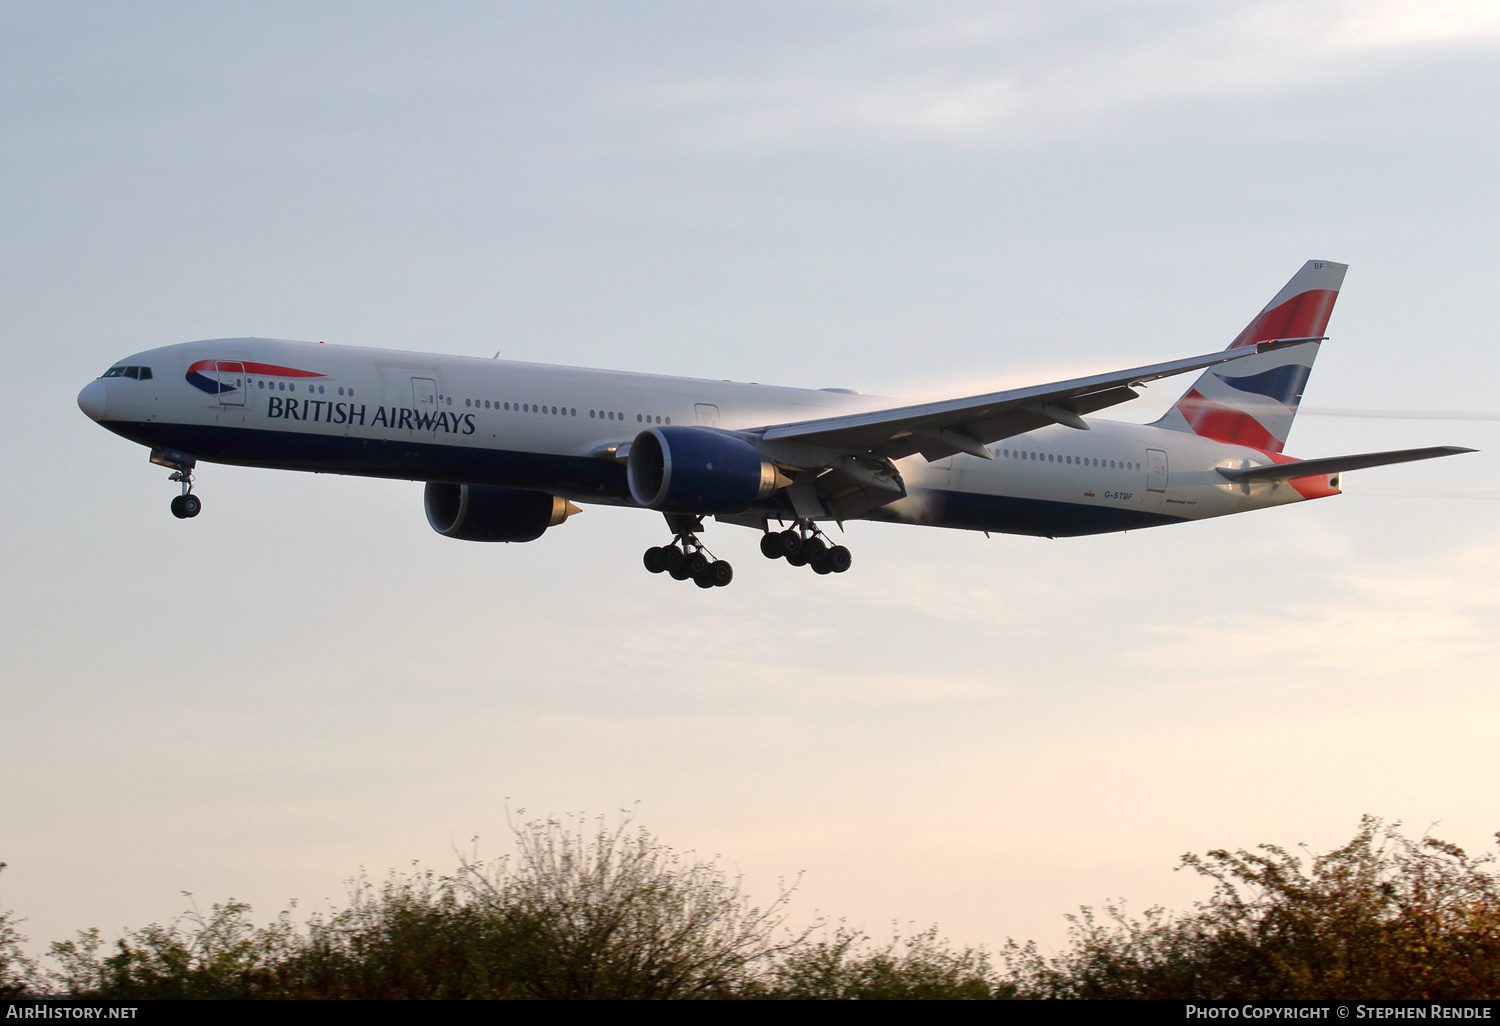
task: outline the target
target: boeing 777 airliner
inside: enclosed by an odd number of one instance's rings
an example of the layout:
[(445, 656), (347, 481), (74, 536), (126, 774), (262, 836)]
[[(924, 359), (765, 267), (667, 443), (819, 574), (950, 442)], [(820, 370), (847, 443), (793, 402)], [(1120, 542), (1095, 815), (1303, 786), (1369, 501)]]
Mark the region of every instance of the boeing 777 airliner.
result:
[[(439, 534), (466, 541), (534, 541), (589, 503), (646, 508), (664, 513), (673, 542), (645, 552), (646, 569), (707, 588), (731, 582), (732, 567), (711, 557), (698, 537), (705, 516), (760, 530), (762, 554), (823, 573), (844, 573), (852, 561), (847, 547), (829, 543), (819, 524), (861, 519), (1054, 537), (1102, 533), (1189, 521), (1337, 494), (1343, 471), (1473, 451), (1447, 446), (1297, 460), (1282, 452), (1347, 266), (1310, 260), (1224, 351), (1160, 364), (939, 402), (902, 404), (841, 389), (812, 390), (255, 338), (215, 339), (153, 349), (127, 358), (81, 390), (78, 406), (100, 425), (151, 449), (151, 462), (170, 469), (181, 490), (170, 505), (178, 518), (197, 517), (202, 505), (192, 486), (197, 461), (424, 481), (426, 518)], [(1094, 413), (1135, 398), (1145, 382), (1193, 371), (1201, 376), (1166, 415), (1147, 426), (1096, 419)]]

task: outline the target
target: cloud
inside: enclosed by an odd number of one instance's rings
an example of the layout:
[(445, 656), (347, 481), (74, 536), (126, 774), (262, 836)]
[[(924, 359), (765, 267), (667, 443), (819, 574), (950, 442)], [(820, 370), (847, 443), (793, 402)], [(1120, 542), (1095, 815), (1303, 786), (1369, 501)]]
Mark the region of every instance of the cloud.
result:
[(653, 108), (706, 143), (734, 146), (771, 146), (808, 143), (832, 134), (892, 139), (919, 138), (1024, 142), (1071, 137), (1086, 138), (1118, 128), (1118, 119), (1165, 104), (1287, 95), (1369, 74), (1393, 59), (1500, 41), (1500, 11), (1486, 3), (1456, 2), (1418, 7), (1398, 2), (1308, 4), (1275, 2), (1203, 5), (1178, 3), (1021, 5), (996, 13), (967, 5), (890, 9), (884, 23), (795, 47), (772, 48), (777, 62), (756, 69), (639, 85), (613, 97), (626, 106)]
[(1215, 612), (1186, 623), (1157, 625), (1149, 630), (1158, 640), (1136, 650), (1135, 660), (1167, 669), (1171, 677), (1195, 679), (1211, 676), (1218, 684), (1256, 680), (1273, 688), (1279, 682), (1340, 680), (1360, 685), (1378, 681), (1399, 682), (1435, 678), (1447, 681), (1482, 680), (1494, 656), (1495, 621), (1500, 610), (1500, 543), (1485, 543), (1407, 564), (1385, 564), (1385, 573), (1367, 569), (1333, 584), (1334, 594), (1295, 596), (1276, 608)]

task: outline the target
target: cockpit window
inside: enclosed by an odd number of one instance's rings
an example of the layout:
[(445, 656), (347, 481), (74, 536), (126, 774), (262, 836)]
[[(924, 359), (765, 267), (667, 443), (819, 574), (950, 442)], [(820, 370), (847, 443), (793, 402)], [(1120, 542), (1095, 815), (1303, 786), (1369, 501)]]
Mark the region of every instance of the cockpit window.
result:
[(101, 377), (107, 378), (124, 377), (140, 380), (151, 380), (153, 376), (151, 368), (140, 366), (116, 366), (106, 371)]

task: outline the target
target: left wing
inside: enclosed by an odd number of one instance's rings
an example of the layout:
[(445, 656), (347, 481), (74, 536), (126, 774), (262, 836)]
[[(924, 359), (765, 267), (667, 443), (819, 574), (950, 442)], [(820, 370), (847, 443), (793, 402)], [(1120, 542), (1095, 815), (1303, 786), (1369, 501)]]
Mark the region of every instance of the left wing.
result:
[(850, 454), (862, 454), (894, 460), (920, 452), (929, 462), (961, 452), (991, 460), (988, 444), (1053, 423), (1088, 430), (1081, 416), (1136, 398), (1135, 387), (1149, 381), (1201, 369), (1275, 349), (1321, 341), (1323, 337), (1267, 340), (1251, 347), (1220, 351), (1212, 354), (1087, 377), (957, 399), (764, 427), (746, 432), (767, 442), (795, 442)]

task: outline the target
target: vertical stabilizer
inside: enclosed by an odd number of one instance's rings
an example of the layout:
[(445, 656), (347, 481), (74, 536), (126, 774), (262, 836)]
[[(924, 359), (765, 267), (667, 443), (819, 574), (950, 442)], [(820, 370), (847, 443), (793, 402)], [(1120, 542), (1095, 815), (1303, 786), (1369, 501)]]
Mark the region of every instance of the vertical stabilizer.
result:
[[(1154, 426), (1193, 433), (1223, 441), (1280, 453), (1284, 446), (1320, 345), (1315, 343), (1275, 350), (1205, 371), (1188, 391)], [(1273, 339), (1323, 336), (1347, 268), (1345, 264), (1315, 260), (1308, 262), (1234, 340), (1228, 349), (1242, 348)]]

